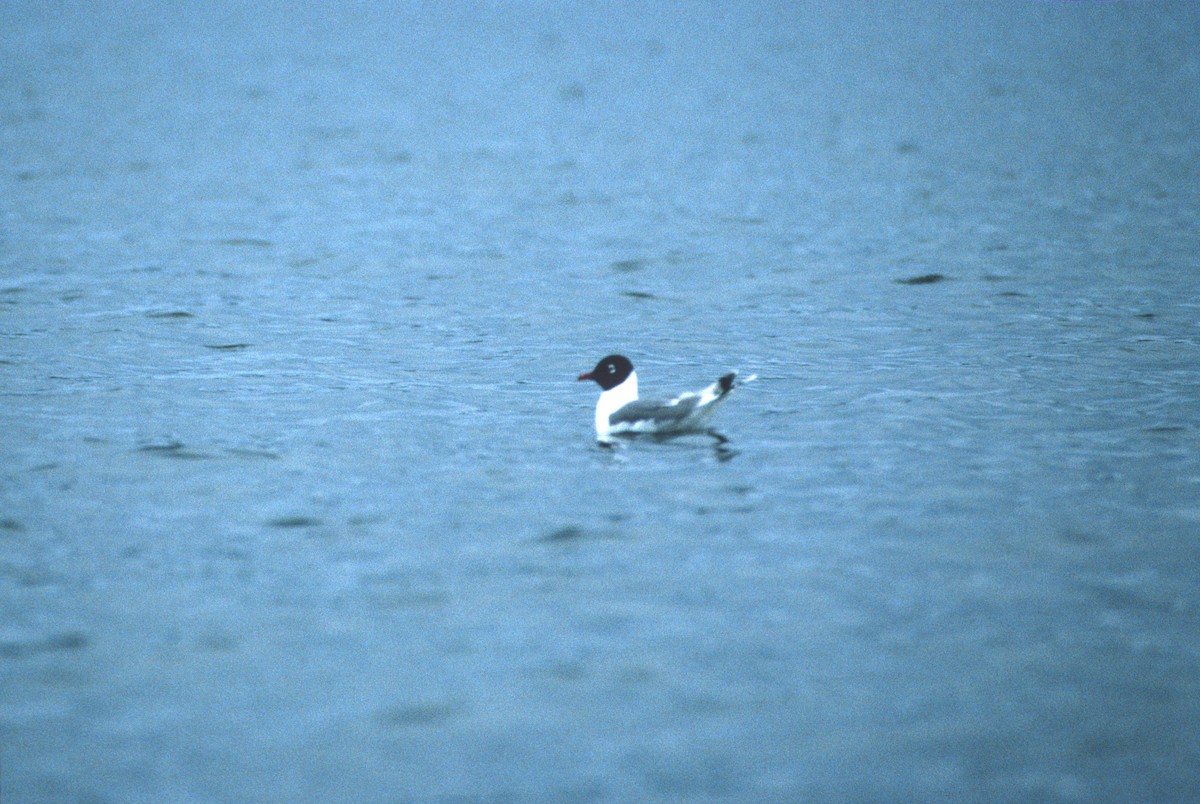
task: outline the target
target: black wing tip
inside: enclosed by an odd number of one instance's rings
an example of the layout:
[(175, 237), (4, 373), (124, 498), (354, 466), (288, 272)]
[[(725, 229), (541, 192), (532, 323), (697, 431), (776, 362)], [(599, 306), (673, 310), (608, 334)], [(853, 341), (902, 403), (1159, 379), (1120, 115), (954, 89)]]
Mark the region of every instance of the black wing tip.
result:
[(736, 372), (732, 372), (719, 378), (718, 383), (722, 393), (726, 393), (733, 389), (736, 376)]

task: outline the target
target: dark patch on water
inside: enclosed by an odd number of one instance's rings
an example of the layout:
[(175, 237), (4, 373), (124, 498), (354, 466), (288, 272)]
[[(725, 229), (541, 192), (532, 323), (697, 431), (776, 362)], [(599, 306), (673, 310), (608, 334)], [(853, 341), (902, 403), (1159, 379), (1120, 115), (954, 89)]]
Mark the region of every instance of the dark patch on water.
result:
[(231, 455), (236, 457), (270, 459), (277, 459), (280, 457), (278, 453), (267, 450), (263, 450), (244, 448), (227, 448), (226, 452)]
[(225, 632), (213, 630), (201, 635), (197, 640), (196, 645), (199, 650), (210, 653), (228, 653), (238, 649), (239, 643), (235, 637)]
[(555, 680), (567, 682), (581, 681), (591, 676), (589, 669), (582, 661), (564, 661), (552, 664), (545, 672), (547, 676)]
[(313, 527), (321, 525), (321, 520), (301, 515), (295, 515), (276, 518), (268, 521), (267, 524), (273, 527), (292, 529)]
[(382, 725), (390, 727), (417, 727), (435, 725), (453, 717), (459, 712), (460, 706), (447, 702), (434, 703), (403, 704), (383, 709), (378, 713), (377, 718)]
[(441, 606), (445, 605), (450, 601), (445, 593), (433, 592), (391, 593), (381, 592), (373, 592), (365, 597), (378, 609), (399, 609), (403, 610)]
[[(701, 516), (708, 516), (718, 514), (749, 514), (755, 512), (755, 507), (751, 505), (725, 506), (710, 506), (702, 505), (694, 508), (696, 515)], [(723, 458), (718, 455), (718, 460), (722, 461), (731, 459), (733, 455), (728, 458)]]
[(204, 344), (204, 348), (221, 351), (235, 351), (250, 348), (251, 344), (247, 343), (232, 343), (228, 344)]
[(6, 517), (4, 518), (0, 518), (0, 530), (3, 530), (13, 532), (22, 532), (25, 530), (24, 525), (15, 519)]
[(172, 441), (161, 444), (149, 444), (138, 448), (138, 451), (145, 452), (168, 452), (183, 449), (183, 444), (180, 442)]
[(405, 150), (397, 150), (393, 151), (382, 151), (378, 152), (377, 157), (380, 162), (384, 164), (395, 165), (402, 165), (410, 163), (414, 158), (412, 152)]
[(582, 101), (586, 98), (587, 92), (586, 88), (582, 83), (574, 82), (560, 87), (558, 91), (558, 95), (561, 100), (569, 102), (578, 102)]
[(87, 647), (90, 641), (85, 633), (78, 631), (69, 631), (50, 636), (42, 642), (43, 648), (47, 651), (51, 652), (81, 650)]
[(579, 540), (587, 536), (587, 532), (583, 528), (576, 526), (566, 526), (552, 531), (542, 536), (540, 540), (544, 542), (555, 543), (571, 542)]
[(1110, 609), (1126, 611), (1138, 611), (1159, 614), (1171, 613), (1175, 608), (1174, 604), (1170, 601), (1151, 598), (1136, 591), (1112, 585), (1088, 584), (1084, 588), (1099, 602)]
[(16, 580), (19, 586), (29, 588), (35, 588), (57, 586), (64, 586), (69, 581), (65, 576), (41, 566), (32, 566), (4, 570), (4, 576)]
[(33, 655), (81, 650), (87, 647), (89, 643), (89, 639), (85, 633), (78, 631), (66, 631), (57, 634), (53, 634), (41, 639), (22, 640), (18, 639), (0, 642), (0, 656), (7, 658), (20, 658)]
[(259, 238), (224, 238), (215, 240), (214, 244), (223, 246), (236, 247), (268, 248), (274, 246), (274, 242), (270, 240)]
[(314, 126), (309, 128), (309, 132), (315, 139), (328, 142), (353, 140), (359, 136), (359, 132), (357, 128), (353, 126)]
[(638, 291), (625, 291), (621, 295), (631, 298), (647, 300), (656, 300), (660, 297), (650, 293)]
[(161, 444), (152, 444), (139, 447), (137, 451), (154, 453), (161, 452), (169, 452), (183, 449), (184, 445), (180, 442), (174, 441)]
[(211, 455), (186, 448), (181, 442), (172, 441), (160, 444), (150, 444), (139, 447), (137, 451), (162, 457), (180, 460), (198, 460), (211, 459)]
[(168, 311), (147, 313), (146, 317), (153, 319), (181, 319), (192, 318), (195, 316), (189, 311)]
[(1064, 543), (1079, 546), (1087, 546), (1099, 544), (1102, 540), (1095, 533), (1074, 528), (1064, 528), (1058, 534), (1058, 539)]
[(948, 278), (940, 273), (932, 273), (906, 278), (893, 280), (898, 284), (911, 285), (921, 285), (932, 284), (944, 281)]
[(610, 263), (610, 267), (615, 271), (622, 273), (629, 273), (643, 270), (646, 266), (645, 261), (637, 259), (627, 259), (625, 260), (620, 260)]

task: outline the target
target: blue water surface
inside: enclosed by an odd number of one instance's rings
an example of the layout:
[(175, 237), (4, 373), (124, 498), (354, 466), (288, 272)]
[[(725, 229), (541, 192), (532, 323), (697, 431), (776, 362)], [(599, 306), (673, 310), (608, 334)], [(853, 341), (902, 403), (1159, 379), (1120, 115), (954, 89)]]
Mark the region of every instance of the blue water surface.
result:
[[(46, 3), (15, 0), (0, 7), (0, 793), (3, 801), (790, 800), (1188, 800), (1200, 785), (1200, 13), (1194, 4), (576, 3)], [(573, 379), (613, 350), (633, 358), (646, 394), (698, 389), (733, 367), (761, 375), (717, 414), (728, 451), (701, 437), (598, 449), (591, 424), (597, 388)]]

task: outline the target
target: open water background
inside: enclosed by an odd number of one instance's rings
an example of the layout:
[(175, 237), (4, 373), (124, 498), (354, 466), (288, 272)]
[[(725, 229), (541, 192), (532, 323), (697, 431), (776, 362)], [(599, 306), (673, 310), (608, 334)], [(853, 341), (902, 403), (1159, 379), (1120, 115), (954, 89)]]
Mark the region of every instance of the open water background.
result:
[[(4, 801), (327, 800), (1187, 800), (1200, 786), (1200, 13), (1193, 3), (1018, 4), (122, 3), (5, 2), (0, 8), (0, 796)], [(702, 440), (596, 449), (591, 425), (596, 389), (573, 378), (611, 350), (633, 358), (646, 394), (701, 387), (732, 366), (762, 375), (717, 415), (736, 453), (728, 460)]]

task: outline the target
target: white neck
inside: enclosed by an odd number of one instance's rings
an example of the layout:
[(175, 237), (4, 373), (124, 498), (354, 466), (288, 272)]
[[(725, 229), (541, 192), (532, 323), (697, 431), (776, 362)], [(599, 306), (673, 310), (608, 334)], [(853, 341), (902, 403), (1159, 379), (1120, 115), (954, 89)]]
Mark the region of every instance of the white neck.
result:
[(623, 383), (602, 393), (597, 403), (595, 415), (595, 425), (598, 436), (604, 436), (610, 429), (609, 417), (625, 405), (638, 399), (638, 382), (636, 372), (632, 372)]

